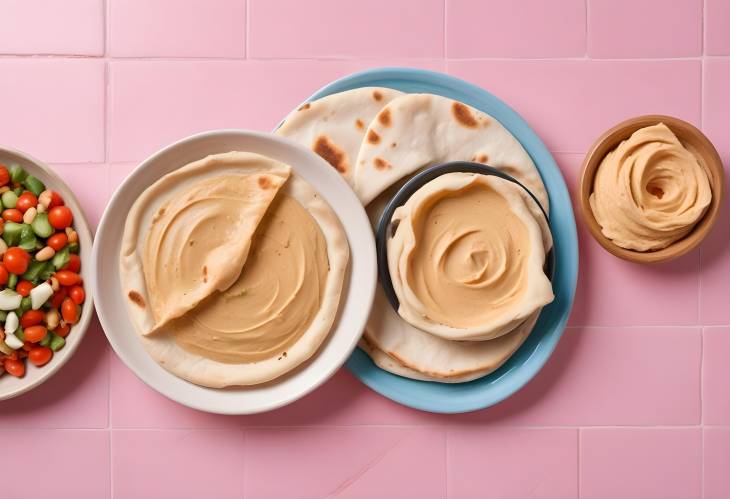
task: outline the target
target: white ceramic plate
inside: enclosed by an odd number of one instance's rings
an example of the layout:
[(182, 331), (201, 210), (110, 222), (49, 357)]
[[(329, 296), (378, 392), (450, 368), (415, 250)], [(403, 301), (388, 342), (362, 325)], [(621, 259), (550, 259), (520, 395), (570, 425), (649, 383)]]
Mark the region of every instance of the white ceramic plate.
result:
[[(199, 410), (225, 414), (250, 414), (274, 409), (290, 403), (315, 389), (331, 376), (346, 360), (353, 350), (363, 330), (372, 304), (376, 280), (376, 265), (374, 241), (369, 221), (357, 197), (337, 172), (317, 155), (293, 142), (270, 134), (237, 130), (219, 130), (194, 135), (164, 148), (140, 164), (115, 192), (103, 215), (98, 228), (94, 247), (92, 284), (97, 296), (97, 312), (104, 330), (112, 346), (120, 358), (140, 379), (165, 396), (180, 403)], [(285, 376), (266, 384), (249, 387), (214, 389), (198, 386), (175, 376), (158, 365), (145, 351), (129, 319), (121, 291), (118, 261), (125, 218), (136, 198), (150, 185), (167, 173), (210, 154), (228, 152), (236, 150), (263, 154), (288, 164), (323, 196), (338, 215), (347, 235), (350, 247), (350, 272), (344, 286), (338, 318), (326, 341), (312, 359)]]
[(0, 377), (0, 400), (11, 398), (29, 391), (42, 383), (58, 371), (72, 356), (80, 344), (89, 326), (93, 313), (93, 293), (88, 284), (91, 280), (92, 268), (91, 258), (92, 240), (91, 233), (83, 212), (74, 194), (59, 175), (54, 172), (49, 166), (30, 156), (18, 151), (0, 147), (0, 163), (9, 166), (16, 164), (22, 167), (28, 172), (39, 179), (50, 189), (58, 191), (64, 199), (66, 205), (70, 207), (74, 216), (74, 227), (79, 235), (81, 266), (81, 274), (85, 282), (86, 297), (84, 302), (80, 321), (72, 327), (70, 332), (66, 339), (66, 346), (54, 354), (53, 358), (47, 365), (38, 368), (26, 360), (26, 375), (22, 378), (18, 378), (5, 374)]

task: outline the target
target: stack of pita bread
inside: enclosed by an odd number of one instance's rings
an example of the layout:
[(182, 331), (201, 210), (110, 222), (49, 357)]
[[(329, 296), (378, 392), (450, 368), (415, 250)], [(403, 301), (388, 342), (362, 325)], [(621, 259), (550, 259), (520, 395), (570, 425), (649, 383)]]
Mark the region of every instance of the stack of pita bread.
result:
[[(472, 161), (490, 165), (514, 177), (530, 190), (547, 213), (548, 196), (540, 175), (530, 157), (518, 141), (493, 117), (458, 101), (433, 94), (407, 94), (389, 88), (365, 87), (335, 94), (307, 103), (290, 113), (276, 133), (291, 138), (312, 149), (341, 173), (365, 206), (372, 222), (376, 224), (386, 204), (399, 187), (414, 174), (428, 166), (451, 161)], [(392, 308), (379, 285), (374, 305), (360, 345), (380, 368), (411, 379), (445, 382), (464, 382), (481, 377), (497, 369), (517, 350), (533, 329), (543, 305), (530, 311), (509, 328), (473, 337), (466, 335), (440, 335), (415, 326)], [(541, 242), (535, 250), (545, 256), (552, 246), (550, 231), (539, 207), (532, 206), (531, 212), (542, 232)], [(552, 302), (552, 290), (542, 291), (541, 304)]]

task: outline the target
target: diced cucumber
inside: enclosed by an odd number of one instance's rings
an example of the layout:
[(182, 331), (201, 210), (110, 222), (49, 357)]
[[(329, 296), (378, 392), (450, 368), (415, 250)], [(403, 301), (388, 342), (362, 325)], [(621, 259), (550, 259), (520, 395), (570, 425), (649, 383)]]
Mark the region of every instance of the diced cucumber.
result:
[(69, 252), (71, 251), (67, 245), (55, 254), (52, 260), (53, 265), (57, 271), (58, 270), (65, 266), (69, 262), (70, 258)]
[(54, 230), (49, 222), (47, 213), (38, 213), (31, 223), (32, 228), (36, 235), (43, 238), (48, 238), (53, 234)]
[(26, 224), (22, 224), (20, 239), (18, 246), (26, 251), (35, 251), (37, 244), (37, 239), (31, 225)]
[(18, 314), (20, 318), (20, 316), (27, 311), (31, 309), (32, 303), (31, 298), (30, 296), (26, 296), (22, 298), (20, 306), (21, 314)]
[(51, 342), (53, 335), (54, 334), (49, 332), (49, 333), (45, 335), (41, 341), (40, 340), (39, 345), (44, 347), (48, 346)]
[(80, 249), (78, 242), (72, 242), (67, 245), (67, 247), (71, 253), (78, 254)]
[(4, 227), (3, 233), (2, 235), (3, 239), (9, 247), (16, 246), (20, 242), (23, 226), (25, 224), (21, 224), (10, 221), (6, 221)]
[[(64, 338), (54, 333), (52, 333), (52, 338), (50, 341), (50, 346), (51, 350), (55, 352), (59, 350), (64, 347), (66, 342)], [(49, 336), (51, 335), (46, 335)]]
[(39, 179), (34, 176), (29, 174), (22, 183), (23, 187), (24, 186), (35, 195), (38, 196), (45, 190), (45, 185)]
[(16, 337), (22, 341), (25, 341), (24, 331), (23, 331), (22, 327), (19, 327), (14, 333)]
[(55, 272), (56, 269), (51, 261), (46, 261), (44, 266), (39, 275), (39, 281), (45, 281), (51, 278)]
[(23, 194), (24, 190), (22, 187), (20, 187), (13, 189), (12, 193), (13, 191), (17, 197), (18, 195), (18, 197)]
[(48, 261), (40, 262), (36, 260), (32, 260), (29, 265), (26, 271), (22, 276), (23, 279), (30, 281), (35, 285), (41, 278), (41, 274), (46, 270)]
[(26, 178), (28, 174), (23, 168), (16, 164), (17, 165), (11, 165), (9, 169), (10, 176), (11, 182), (22, 182)]
[(18, 280), (18, 276), (16, 274), (10, 273), (8, 279), (7, 288), (12, 289), (14, 290), (17, 284)]
[(4, 311), (0, 310), (0, 322), (5, 322), (7, 318), (7, 311)]
[(17, 204), (18, 196), (12, 191), (5, 191), (0, 197), (2, 204), (5, 209), (9, 209), (16, 208)]

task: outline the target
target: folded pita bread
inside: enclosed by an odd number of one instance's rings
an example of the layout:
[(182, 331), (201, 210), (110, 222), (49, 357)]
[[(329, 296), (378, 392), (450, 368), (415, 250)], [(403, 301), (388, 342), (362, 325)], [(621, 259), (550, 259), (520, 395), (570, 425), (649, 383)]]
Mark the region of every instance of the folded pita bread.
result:
[(356, 158), (370, 122), (387, 103), (403, 93), (392, 89), (376, 87), (365, 87), (338, 93), (307, 103), (290, 113), (275, 133), (292, 139), (310, 148), (330, 163), (351, 185)]
[[(120, 275), (125, 296), (130, 296), (128, 308), (143, 345), (153, 359), (166, 369), (179, 377), (200, 385), (215, 388), (263, 383), (274, 379), (295, 368), (314, 354), (327, 336), (336, 317), (349, 258), (349, 248), (345, 233), (335, 213), (316, 191), (299, 176), (291, 174), (288, 166), (266, 157), (248, 153), (228, 153), (213, 156), (187, 166), (165, 177), (151, 187), (158, 196), (143, 194), (134, 205), (126, 224), (121, 256)], [(145, 231), (162, 206), (192, 183), (198, 185), (207, 178), (218, 178), (222, 175), (252, 175), (260, 179), (263, 172), (270, 181), (288, 178), (277, 184), (277, 196), (290, 196), (306, 210), (318, 224), (324, 238), (329, 268), (318, 311), (304, 333), (282, 354), (254, 362), (224, 363), (194, 353), (180, 346), (174, 336), (179, 321), (195, 321), (200, 301), (194, 304), (183, 296), (178, 298), (186, 303), (184, 315), (157, 326), (153, 335), (148, 332), (155, 323), (150, 306), (144, 306), (155, 299), (146, 286), (143, 259)], [(236, 244), (225, 242), (237, 250), (229, 253), (230, 259), (223, 261), (231, 267), (225, 271), (226, 280), (239, 269), (231, 284), (235, 285), (245, 268), (246, 252), (238, 250), (238, 246), (250, 248), (253, 234), (236, 229), (229, 231)], [(219, 299), (227, 300), (215, 286), (208, 286), (209, 294), (203, 298), (206, 306)], [(257, 211), (249, 222), (258, 226), (269, 211), (264, 207), (260, 218)], [(186, 175), (175, 175), (179, 172), (192, 173), (193, 181)], [(208, 282), (214, 277), (209, 269), (207, 276)], [(210, 248), (211, 252), (221, 254), (216, 248)], [(177, 303), (176, 310), (184, 307)]]
[(548, 196), (539, 173), (530, 157), (516, 138), (491, 116), (455, 100), (431, 94), (406, 94), (390, 101), (370, 123), (359, 152), (354, 175), (354, 187), (363, 204), (367, 205), (388, 187), (400, 179), (425, 167), (439, 163), (459, 160), (486, 163), (513, 176), (533, 192), (547, 212)]

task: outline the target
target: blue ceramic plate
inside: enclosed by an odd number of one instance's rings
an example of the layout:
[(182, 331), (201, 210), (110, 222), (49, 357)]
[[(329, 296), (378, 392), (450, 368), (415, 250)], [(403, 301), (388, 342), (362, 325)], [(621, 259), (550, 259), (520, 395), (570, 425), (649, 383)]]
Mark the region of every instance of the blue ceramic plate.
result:
[(553, 282), (555, 300), (543, 309), (535, 328), (521, 348), (499, 369), (487, 376), (467, 383), (447, 384), (412, 380), (395, 375), (378, 368), (363, 351), (357, 348), (347, 363), (348, 368), (364, 383), (377, 392), (397, 402), (416, 409), (440, 413), (456, 413), (472, 411), (488, 407), (505, 399), (524, 386), (542, 367), (552, 353), (564, 330), (572, 305), (575, 292), (578, 268), (578, 247), (575, 222), (570, 197), (562, 175), (548, 149), (521, 116), (499, 99), (482, 88), (444, 74), (423, 70), (403, 68), (383, 68), (364, 71), (339, 79), (316, 92), (309, 100), (314, 100), (331, 94), (366, 86), (388, 87), (409, 93), (433, 93), (464, 102), (496, 118), (517, 138), (530, 155), (537, 166), (548, 191), (550, 200), (550, 224), (555, 243), (556, 267)]

